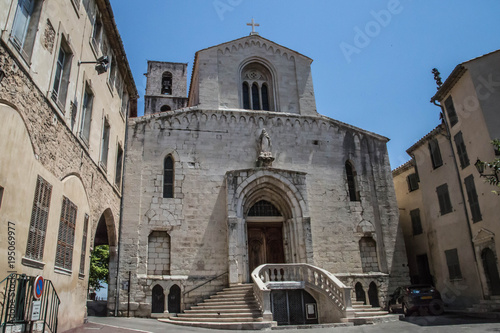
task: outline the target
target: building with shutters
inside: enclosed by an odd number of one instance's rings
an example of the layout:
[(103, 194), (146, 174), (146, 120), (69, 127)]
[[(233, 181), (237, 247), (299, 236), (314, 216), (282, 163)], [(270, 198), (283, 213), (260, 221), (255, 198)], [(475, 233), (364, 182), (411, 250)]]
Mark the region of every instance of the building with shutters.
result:
[[(312, 59), (253, 33), (249, 36), (207, 48), (196, 53), (187, 97), (185, 64), (148, 61), (145, 116), (129, 119), (124, 186), (123, 221), (118, 275), (121, 285), (131, 288), (119, 290), (119, 314), (139, 316), (169, 316), (188, 309), (226, 287), (250, 284), (257, 286), (263, 270), (282, 272), (279, 281), (292, 278), (291, 270), (298, 274), (286, 289), (293, 289), (287, 297), (297, 297), (317, 304), (317, 322), (339, 321), (352, 313), (351, 300), (376, 306), (385, 306), (389, 290), (408, 282), (406, 258), (386, 146), (387, 138), (321, 115), (316, 109), (311, 73)], [(257, 288), (255, 292), (266, 321), (273, 318), (266, 306), (269, 293)], [(273, 290), (274, 304), (284, 297), (283, 291)], [(317, 277), (316, 282), (308, 279), (306, 272)], [(288, 305), (300, 309), (302, 305), (292, 302)], [(178, 109), (183, 103), (182, 97), (186, 98), (186, 107)], [(322, 287), (314, 284), (324, 280)], [(176, 97), (180, 103), (171, 103)]]
[[(95, 245), (106, 244), (110, 245), (110, 285), (116, 282), (116, 254), (118, 241), (126, 122), (129, 112), (135, 113), (135, 101), (137, 94), (121, 40), (114, 22), (109, 0), (56, 0), (52, 1), (32, 0), (0, 0), (0, 7), (0, 139), (0, 262), (0, 281), (11, 273), (43, 276), (47, 280), (51, 280), (61, 301), (58, 330), (62, 331), (83, 324), (86, 311), (90, 251)], [(97, 61), (104, 56), (108, 57), (107, 72), (103, 62)], [(114, 295), (110, 294), (108, 299), (113, 300)]]
[[(500, 233), (498, 221), (500, 214), (499, 197), (491, 192), (496, 189), (482, 178), (474, 165), (477, 160), (491, 161), (498, 157), (499, 152), (491, 145), (491, 141), (500, 137), (500, 117), (498, 110), (500, 99), (500, 51), (496, 51), (458, 65), (431, 99), (440, 109), (443, 122), (406, 151), (413, 160), (393, 171), (396, 192), (405, 239), (412, 283), (433, 283), (442, 293), (449, 307), (460, 308), (475, 306), (475, 309), (494, 310), (498, 306), (491, 300), (500, 295), (500, 281), (498, 265), (499, 241), (496, 236)], [(491, 174), (491, 170), (486, 169), (484, 174)]]

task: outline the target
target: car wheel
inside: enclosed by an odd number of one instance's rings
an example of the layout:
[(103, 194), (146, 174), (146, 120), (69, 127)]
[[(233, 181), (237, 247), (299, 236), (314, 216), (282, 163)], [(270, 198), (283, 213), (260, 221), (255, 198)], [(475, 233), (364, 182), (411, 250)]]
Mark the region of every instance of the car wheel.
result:
[(410, 316), (412, 313), (408, 308), (406, 304), (404, 302), (402, 305), (403, 312), (405, 316), (406, 317)]
[(429, 312), (433, 315), (439, 315), (443, 314), (444, 310), (444, 306), (442, 302), (432, 302), (429, 307)]

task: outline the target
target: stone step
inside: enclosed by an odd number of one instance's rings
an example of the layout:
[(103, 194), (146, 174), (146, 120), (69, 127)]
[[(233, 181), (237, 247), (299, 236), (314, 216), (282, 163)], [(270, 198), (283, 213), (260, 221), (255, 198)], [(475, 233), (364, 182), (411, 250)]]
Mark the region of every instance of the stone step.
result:
[(487, 304), (496, 305), (500, 305), (500, 299), (494, 299), (492, 300), (480, 300), (480, 304)]
[(221, 298), (234, 299), (245, 299), (249, 298), (254, 299), (253, 293), (249, 293), (247, 294), (217, 294), (210, 296), (210, 299), (217, 299)]
[(253, 290), (247, 290), (249, 291), (241, 290), (228, 290), (224, 291), (221, 291), (215, 294), (218, 295), (240, 295), (244, 296), (249, 295), (253, 295)]
[(256, 322), (263, 321), (262, 317), (255, 317), (257, 318), (245, 316), (237, 317), (186, 317), (178, 316), (176, 317), (170, 317), (170, 320), (174, 321), (183, 322), (181, 321), (190, 322), (210, 322), (214, 323), (219, 322)]
[(352, 308), (356, 310), (361, 309), (370, 309), (374, 308), (370, 305), (353, 305)]
[(356, 318), (369, 317), (381, 316), (388, 315), (388, 312), (386, 311), (373, 311), (369, 312), (367, 311), (365, 312), (355, 312), (355, 316)]
[(364, 308), (360, 309), (354, 308), (355, 312), (358, 313), (372, 312), (377, 311), (382, 311), (387, 312), (382, 309), (383, 308), (377, 307), (366, 307), (368, 308)]
[(273, 327), (277, 327), (277, 322), (273, 321), (251, 322), (226, 322), (222, 323), (202, 322), (175, 321), (168, 319), (159, 319), (159, 321), (172, 324), (183, 326), (189, 326), (203, 328), (216, 329), (231, 330), (235, 331), (242, 330), (262, 330), (269, 329)]
[(251, 304), (256, 303), (255, 299), (232, 299), (218, 298), (216, 299), (207, 299), (202, 303), (200, 304), (206, 304), (204, 305), (211, 304), (227, 305), (232, 304)]
[(221, 310), (228, 309), (238, 310), (253, 309), (259, 309), (258, 305), (256, 303), (254, 304), (250, 304), (246, 303), (242, 304), (232, 304), (234, 303), (226, 304), (213, 303), (209, 304), (202, 303), (191, 307), (191, 310), (198, 310), (217, 309)]
[(355, 326), (360, 325), (379, 323), (398, 321), (400, 320), (400, 318), (404, 315), (396, 314), (386, 314), (388, 315), (383, 315), (372, 317), (363, 317), (349, 318), (346, 320), (342, 320), (345, 321), (350, 322), (354, 324)]
[(203, 314), (210, 313), (222, 313), (226, 314), (231, 313), (252, 314), (261, 314), (260, 310), (258, 308), (236, 309), (226, 308), (228, 309), (222, 309), (206, 308), (204, 309), (195, 309), (185, 310), (185, 313), (188, 314), (192, 313), (194, 314), (205, 313)]
[(177, 314), (177, 317), (184, 318), (249, 318), (247, 319), (259, 318), (261, 317), (260, 313), (244, 312), (227, 313), (227, 312), (192, 312), (190, 313), (183, 313)]

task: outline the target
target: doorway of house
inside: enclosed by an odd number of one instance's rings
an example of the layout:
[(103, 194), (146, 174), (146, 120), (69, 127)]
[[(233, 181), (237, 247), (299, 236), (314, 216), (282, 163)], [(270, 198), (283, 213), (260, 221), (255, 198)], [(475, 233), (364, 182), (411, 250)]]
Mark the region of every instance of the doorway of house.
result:
[(484, 269), (487, 281), (491, 295), (500, 295), (500, 278), (497, 266), (497, 263), (494, 252), (489, 248), (483, 250), (481, 255)]

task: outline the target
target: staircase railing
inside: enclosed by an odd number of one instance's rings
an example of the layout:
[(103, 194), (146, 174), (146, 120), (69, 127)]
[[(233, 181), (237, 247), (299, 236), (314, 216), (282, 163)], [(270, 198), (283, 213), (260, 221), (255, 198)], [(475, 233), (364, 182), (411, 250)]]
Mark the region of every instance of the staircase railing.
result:
[(228, 272), (225, 272), (223, 273), (211, 278), (208, 280), (196, 286), (189, 290), (184, 292), (183, 295), (185, 295), (207, 284), (223, 276), (228, 274)]
[(50, 280), (45, 280), (43, 286), (43, 291), (40, 300), (40, 319), (35, 322), (31, 322), (31, 317), (33, 305), (33, 288), (35, 277), (17, 274), (11, 274), (5, 280), (5, 287), (0, 308), (0, 322), (1, 332), (5, 333), (7, 326), (23, 325), (23, 326), (41, 323), (43, 327), (41, 331), (44, 332), (49, 331), (53, 333), (57, 333), (58, 315), (60, 300), (54, 287)]
[(260, 304), (262, 312), (265, 318), (272, 320), (271, 303), (270, 293), (272, 289), (282, 288), (286, 283), (290, 286), (296, 285), (302, 288), (311, 288), (327, 296), (338, 309), (341, 313), (343, 318), (349, 317), (348, 309), (352, 311), (351, 292), (351, 288), (345, 285), (331, 273), (323, 269), (307, 264), (265, 264), (256, 268), (251, 275), (254, 282), (254, 294)]

